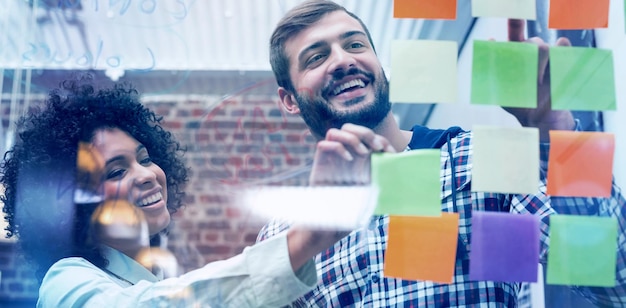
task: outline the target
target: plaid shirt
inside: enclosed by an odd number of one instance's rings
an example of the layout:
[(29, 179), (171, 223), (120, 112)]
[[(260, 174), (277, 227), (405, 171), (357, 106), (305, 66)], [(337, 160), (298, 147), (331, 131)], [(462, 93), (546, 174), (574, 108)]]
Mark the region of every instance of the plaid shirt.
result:
[[(548, 147), (542, 144), (541, 151), (542, 175), (538, 195), (529, 195), (471, 192), (471, 177), (472, 133), (464, 132), (449, 140), (441, 149), (442, 211), (459, 213), (459, 236), (453, 281), (447, 285), (428, 281), (415, 281), (384, 277), (383, 267), (385, 250), (387, 245), (388, 216), (373, 216), (368, 227), (354, 231), (331, 248), (318, 255), (316, 259), (318, 272), (321, 276), (321, 280), (316, 288), (293, 303), (293, 307), (459, 307), (471, 306), (492, 307), (513, 307), (518, 305), (518, 296), (522, 287), (521, 283), (485, 281), (473, 281), (469, 279), (469, 258), (472, 210), (494, 211), (536, 215), (540, 217), (540, 262), (546, 265), (549, 242), (549, 216), (556, 213), (581, 215), (610, 216), (616, 217), (619, 225), (618, 256), (616, 275), (616, 286), (612, 288), (588, 287), (572, 287), (596, 304), (622, 307), (626, 305), (626, 214), (623, 210), (625, 202), (618, 189), (614, 184), (611, 198), (580, 198), (548, 197), (545, 183)], [(288, 228), (288, 224), (276, 221), (265, 226), (260, 232), (258, 240), (266, 239)]]

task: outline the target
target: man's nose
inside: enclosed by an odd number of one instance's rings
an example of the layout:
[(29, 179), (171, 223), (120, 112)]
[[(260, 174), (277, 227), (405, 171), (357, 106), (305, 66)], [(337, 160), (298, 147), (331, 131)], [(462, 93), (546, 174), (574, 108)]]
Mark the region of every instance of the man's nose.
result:
[(336, 78), (341, 77), (347, 73), (350, 69), (356, 67), (356, 60), (353, 55), (341, 47), (340, 46), (336, 46), (331, 49), (330, 64), (328, 69), (328, 73), (332, 75)]

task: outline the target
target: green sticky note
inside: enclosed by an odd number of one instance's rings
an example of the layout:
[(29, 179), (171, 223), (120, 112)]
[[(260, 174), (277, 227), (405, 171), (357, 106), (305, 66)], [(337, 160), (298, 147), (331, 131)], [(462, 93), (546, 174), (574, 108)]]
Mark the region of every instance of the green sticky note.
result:
[(537, 104), (538, 53), (538, 45), (518, 42), (506, 42), (474, 41), (473, 55), (471, 100), (471, 104), (497, 105), (508, 107), (515, 107), (536, 108)]
[(609, 110), (616, 110), (616, 95), (612, 51), (585, 47), (551, 47), (550, 52), (550, 64), (552, 109), (559, 110), (584, 110), (588, 111)]
[(615, 285), (616, 273), (617, 227), (617, 220), (613, 217), (580, 216), (566, 215), (551, 215), (550, 220), (550, 248), (548, 252), (547, 275), (547, 283), (552, 284), (611, 287)]
[(412, 40), (397, 40), (392, 42), (391, 49), (391, 70), (389, 95), (392, 102), (397, 103), (452, 103), (458, 101), (457, 88), (457, 58), (458, 52), (457, 43), (452, 41)]
[(441, 199), (440, 192), (441, 188), (440, 175), (440, 149), (427, 149), (425, 150), (416, 150), (399, 153), (377, 153), (372, 155), (371, 162), (372, 184), (377, 186), (379, 190), (378, 201), (374, 214), (380, 215), (384, 214), (395, 215), (430, 216), (441, 216)]
[(476, 192), (487, 192), (533, 194), (537, 193), (539, 186), (539, 133), (537, 128), (492, 127), (475, 125), (472, 130), (474, 135), (473, 142), (473, 170), (471, 191)]
[(536, 20), (536, 0), (472, 0), (472, 16), (477, 17), (498, 17), (522, 19)]

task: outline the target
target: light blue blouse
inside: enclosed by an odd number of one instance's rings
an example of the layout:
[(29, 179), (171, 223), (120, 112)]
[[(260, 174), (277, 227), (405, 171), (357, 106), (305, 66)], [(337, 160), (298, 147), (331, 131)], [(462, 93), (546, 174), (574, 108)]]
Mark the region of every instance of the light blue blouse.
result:
[(105, 253), (109, 263), (106, 272), (80, 257), (65, 258), (55, 263), (46, 274), (39, 291), (38, 307), (205, 307), (278, 307), (286, 305), (312, 289), (317, 283), (317, 275), (313, 258), (296, 273), (293, 272), (288, 253), (286, 232), (279, 236), (247, 248), (240, 254), (229, 259), (210, 263), (203, 267), (175, 278), (161, 280), (130, 257), (112, 248), (106, 248)]

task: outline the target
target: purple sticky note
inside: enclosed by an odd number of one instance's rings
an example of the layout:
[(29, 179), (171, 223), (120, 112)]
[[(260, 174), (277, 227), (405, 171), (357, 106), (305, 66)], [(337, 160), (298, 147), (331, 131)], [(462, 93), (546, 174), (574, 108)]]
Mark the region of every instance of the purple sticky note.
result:
[(539, 219), (532, 215), (526, 215), (496, 212), (472, 211), (472, 226), (469, 279), (474, 280), (482, 280), (512, 282), (537, 282), (539, 256)]

